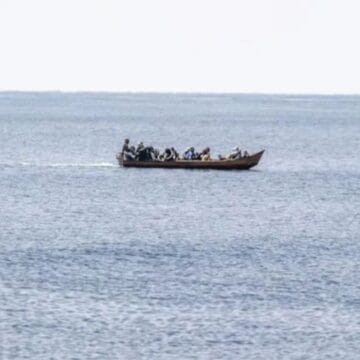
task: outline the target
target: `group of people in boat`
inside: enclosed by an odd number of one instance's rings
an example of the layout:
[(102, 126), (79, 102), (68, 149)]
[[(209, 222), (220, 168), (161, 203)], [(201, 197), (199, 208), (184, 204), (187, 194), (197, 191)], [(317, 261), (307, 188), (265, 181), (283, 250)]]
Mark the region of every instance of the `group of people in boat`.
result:
[[(207, 161), (211, 160), (210, 149), (211, 148), (207, 147), (200, 152), (197, 152), (194, 147), (187, 148), (181, 157), (174, 147), (167, 148), (162, 152), (152, 146), (145, 146), (143, 142), (141, 142), (136, 146), (130, 146), (130, 140), (125, 138), (124, 144), (122, 148), (121, 155), (124, 160), (141, 161), (164, 161), (187, 160), (196, 160)], [(240, 159), (244, 157), (248, 157), (249, 155), (247, 151), (243, 152), (237, 147), (232, 150), (232, 152), (226, 156), (219, 155), (219, 160), (235, 160)]]

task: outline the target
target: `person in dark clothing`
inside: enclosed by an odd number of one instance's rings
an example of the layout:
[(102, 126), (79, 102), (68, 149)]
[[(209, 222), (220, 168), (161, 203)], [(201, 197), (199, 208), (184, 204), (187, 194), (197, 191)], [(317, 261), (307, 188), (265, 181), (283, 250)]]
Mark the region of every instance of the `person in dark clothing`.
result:
[(148, 161), (154, 160), (155, 156), (154, 155), (154, 148), (152, 146), (148, 146), (144, 148), (145, 156), (145, 160)]
[(193, 158), (191, 159), (196, 160), (201, 160), (201, 153), (200, 153), (196, 151), (195, 151), (193, 155)]
[(135, 158), (135, 153), (133, 145), (131, 148), (129, 145), (129, 139), (125, 139), (124, 144), (122, 148), (122, 150), (120, 154), (121, 158), (125, 160), (134, 160)]
[(161, 159), (164, 161), (170, 161), (174, 160), (173, 155), (170, 149), (168, 148), (166, 148), (164, 152), (161, 156)]
[(122, 155), (124, 155), (124, 153), (129, 151), (130, 148), (129, 143), (129, 139), (125, 139), (124, 144), (122, 148)]
[(207, 147), (200, 153), (200, 160), (207, 161), (211, 159), (210, 154), (210, 149), (211, 148)]
[(171, 150), (173, 160), (175, 160), (179, 159), (179, 154), (174, 147), (171, 147), (170, 152)]
[(136, 160), (142, 161), (146, 161), (147, 159), (147, 152), (145, 147), (141, 148), (136, 151)]
[(136, 149), (136, 152), (138, 152), (144, 149), (144, 147), (145, 147), (143, 142), (141, 141), (138, 145)]

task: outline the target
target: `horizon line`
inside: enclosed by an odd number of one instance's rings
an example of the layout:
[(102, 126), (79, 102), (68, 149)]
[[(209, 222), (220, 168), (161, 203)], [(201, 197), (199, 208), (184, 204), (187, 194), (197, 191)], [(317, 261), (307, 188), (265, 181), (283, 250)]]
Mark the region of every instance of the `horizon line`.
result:
[(136, 91), (125, 90), (57, 90), (52, 89), (46, 90), (13, 90), (9, 89), (1, 90), (0, 88), (0, 93), (29, 93), (42, 94), (49, 93), (72, 94), (119, 94), (142, 95), (247, 95), (270, 96), (360, 96), (360, 93), (328, 92), (308, 92), (310, 93), (302, 92), (266, 92), (258, 91), (260, 92), (221, 91), (170, 91), (155, 91), (135, 90)]

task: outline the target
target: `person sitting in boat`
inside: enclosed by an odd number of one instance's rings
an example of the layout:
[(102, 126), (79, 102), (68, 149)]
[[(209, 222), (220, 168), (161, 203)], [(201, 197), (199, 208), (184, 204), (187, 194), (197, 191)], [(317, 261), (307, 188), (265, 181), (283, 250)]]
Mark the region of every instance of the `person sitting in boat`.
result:
[(218, 156), (219, 160), (233, 160), (240, 159), (242, 157), (241, 153), (241, 149), (240, 151), (239, 147), (237, 147), (233, 149), (231, 153), (225, 156), (220, 155)]
[[(153, 161), (157, 160), (157, 157), (155, 149), (154, 150), (153, 146), (148, 146), (143, 149), (143, 150), (139, 151), (144, 153), (144, 155), (143, 157), (144, 161)], [(158, 154), (158, 151), (157, 152)]]
[(137, 154), (138, 152), (143, 150), (145, 147), (143, 142), (141, 141), (138, 145), (136, 149)]
[(147, 152), (147, 148), (144, 146), (143, 142), (140, 142), (137, 147), (136, 150), (135, 159), (141, 161), (146, 161), (148, 156)]
[(200, 155), (202, 154), (196, 151), (194, 151), (194, 153), (192, 157), (192, 160), (201, 160), (201, 159)]
[(135, 147), (133, 146), (131, 146), (128, 150), (123, 152), (123, 156), (124, 160), (135, 160)]
[(232, 160), (236, 160), (241, 159), (242, 155), (242, 153), (240, 149), (238, 148), (240, 147), (235, 147), (232, 151), (227, 157), (227, 159)]
[(152, 161), (156, 160), (155, 149), (154, 150), (153, 146), (148, 146), (150, 147), (146, 147), (146, 157), (148, 161)]
[(183, 159), (186, 160), (193, 160), (195, 155), (195, 151), (194, 147), (189, 147), (191, 148), (186, 149), (185, 153), (183, 155)]
[(200, 153), (199, 159), (203, 161), (207, 161), (211, 159), (210, 154), (210, 149), (211, 148), (207, 147)]
[(154, 161), (159, 160), (159, 150), (154, 148), (153, 146), (148, 146), (150, 147), (145, 147), (146, 160), (150, 161)]
[(153, 148), (153, 151), (151, 155), (152, 155), (152, 159), (155, 160), (153, 161), (160, 160), (159, 157), (160, 159), (160, 152), (157, 148)]
[(125, 139), (124, 144), (122, 148), (121, 155), (124, 160), (134, 160), (135, 158), (135, 149), (132, 145), (132, 147), (129, 146), (129, 139)]
[(144, 148), (139, 150), (139, 160), (142, 161), (147, 161), (151, 159), (150, 150), (150, 148), (146, 146), (144, 146)]
[(169, 148), (166, 148), (164, 151), (164, 152), (160, 157), (161, 160), (164, 161), (171, 161), (175, 160), (172, 152)]
[[(238, 147), (236, 148), (237, 150), (235, 154), (231, 159), (237, 159), (235, 160), (243, 158), (248, 157), (250, 156), (248, 152), (249, 151), (244, 150), (243, 155), (241, 151)], [(230, 156), (233, 154), (228, 155)]]
[(171, 151), (172, 156), (173, 160), (178, 160), (179, 158), (179, 154), (174, 147), (171, 147), (170, 151)]

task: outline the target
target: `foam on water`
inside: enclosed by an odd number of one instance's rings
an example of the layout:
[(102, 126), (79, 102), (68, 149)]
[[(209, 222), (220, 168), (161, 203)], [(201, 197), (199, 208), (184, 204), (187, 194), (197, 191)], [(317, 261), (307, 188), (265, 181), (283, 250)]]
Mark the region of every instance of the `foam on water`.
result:
[(20, 162), (14, 163), (8, 162), (6, 163), (0, 163), (0, 168), (3, 167), (17, 167), (21, 166), (26, 167), (78, 167), (82, 168), (83, 167), (87, 168), (98, 167), (103, 167), (107, 168), (118, 167), (118, 165), (114, 163), (107, 162), (93, 163), (36, 163), (24, 162)]

